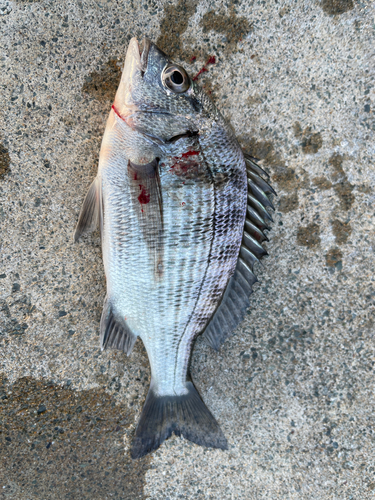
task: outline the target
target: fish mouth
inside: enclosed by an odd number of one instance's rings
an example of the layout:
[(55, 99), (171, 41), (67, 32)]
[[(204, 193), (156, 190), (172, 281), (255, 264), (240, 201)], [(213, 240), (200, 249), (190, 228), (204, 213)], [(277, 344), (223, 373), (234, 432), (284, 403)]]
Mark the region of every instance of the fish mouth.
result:
[(149, 39), (145, 37), (139, 45), (137, 38), (133, 37), (130, 41), (126, 55), (124, 69), (121, 80), (121, 81), (130, 91), (140, 74), (143, 79), (145, 73), (147, 69), (149, 53), (151, 47), (151, 43)]
[(140, 55), (140, 66), (142, 77), (143, 77), (145, 72), (147, 68), (148, 59), (148, 55), (150, 50), (151, 43), (149, 39), (145, 37), (142, 41), (142, 45), (141, 48), (138, 44), (138, 47)]
[(139, 76), (143, 79), (147, 66), (151, 42), (146, 38), (144, 38), (140, 47), (137, 39), (134, 37), (130, 40), (126, 55), (124, 68), (119, 86), (115, 98), (113, 105), (116, 114), (125, 122), (127, 117), (138, 110), (138, 103), (134, 100), (133, 93), (134, 88), (139, 84)]

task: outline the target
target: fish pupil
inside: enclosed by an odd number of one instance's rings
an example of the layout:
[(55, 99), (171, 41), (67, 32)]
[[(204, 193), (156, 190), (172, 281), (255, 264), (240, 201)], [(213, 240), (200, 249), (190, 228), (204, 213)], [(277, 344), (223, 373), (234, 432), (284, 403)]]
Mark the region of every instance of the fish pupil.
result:
[(172, 82), (177, 85), (181, 85), (182, 84), (184, 80), (182, 74), (178, 71), (174, 71), (170, 77)]

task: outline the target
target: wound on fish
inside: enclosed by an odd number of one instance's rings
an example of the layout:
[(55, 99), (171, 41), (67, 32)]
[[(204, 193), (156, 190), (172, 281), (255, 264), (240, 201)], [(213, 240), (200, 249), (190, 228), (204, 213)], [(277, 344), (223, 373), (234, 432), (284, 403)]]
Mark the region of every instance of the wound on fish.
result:
[(188, 151), (179, 156), (180, 157), (175, 157), (173, 158), (177, 161), (172, 165), (171, 164), (170, 170), (172, 173), (176, 173), (178, 175), (185, 173), (188, 173), (188, 171), (195, 168), (196, 169), (198, 165), (196, 161), (193, 160), (195, 159), (189, 160), (185, 160), (185, 157), (186, 158), (200, 154), (200, 151)]
[(150, 201), (150, 195), (146, 188), (146, 187), (141, 184), (139, 184), (139, 187), (141, 191), (140, 195), (138, 196), (138, 200), (140, 203), (141, 204), (148, 204)]
[(119, 118), (124, 121), (124, 119), (119, 112), (115, 106), (116, 105), (112, 105), (112, 109)]
[[(184, 153), (181, 156), (181, 158), (186, 157), (193, 156), (191, 155), (196, 155), (200, 154), (200, 151), (188, 151)], [(178, 159), (178, 157), (175, 158)]]

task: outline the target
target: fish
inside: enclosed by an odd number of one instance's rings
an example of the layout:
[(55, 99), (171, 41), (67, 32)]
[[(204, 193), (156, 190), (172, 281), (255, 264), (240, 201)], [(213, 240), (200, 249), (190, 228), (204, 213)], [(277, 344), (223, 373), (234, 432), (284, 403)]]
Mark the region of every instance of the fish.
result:
[(132, 443), (131, 457), (137, 459), (155, 450), (173, 433), (201, 446), (227, 450), (227, 441), (217, 421), (202, 400), (191, 377), (189, 364), (195, 340), (200, 334), (216, 351), (244, 318), (256, 278), (253, 267), (267, 253), (262, 245), (272, 220), (269, 209), (274, 209), (271, 199), (276, 193), (268, 183), (268, 175), (249, 154), (243, 152), (230, 125), (193, 78), (146, 37), (141, 43), (132, 37), (127, 50), (123, 72), (107, 122), (100, 150), (98, 172), (88, 191), (80, 212), (73, 240), (100, 227), (102, 251), (107, 288), (100, 324), (100, 344), (102, 349), (112, 348), (122, 350), (129, 356), (139, 336), (146, 349), (151, 369), (150, 386)]

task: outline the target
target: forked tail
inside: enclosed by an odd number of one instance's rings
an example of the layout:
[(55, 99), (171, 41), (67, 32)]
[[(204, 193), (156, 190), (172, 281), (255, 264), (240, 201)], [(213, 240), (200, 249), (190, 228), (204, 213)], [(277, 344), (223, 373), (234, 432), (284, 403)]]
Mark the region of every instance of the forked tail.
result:
[(146, 400), (136, 431), (132, 446), (131, 455), (133, 459), (139, 458), (155, 450), (168, 438), (174, 433), (187, 439), (199, 445), (215, 448), (227, 449), (227, 441), (215, 419), (201, 399), (192, 382), (186, 382), (188, 393), (180, 396), (157, 396), (151, 387), (148, 393)]

